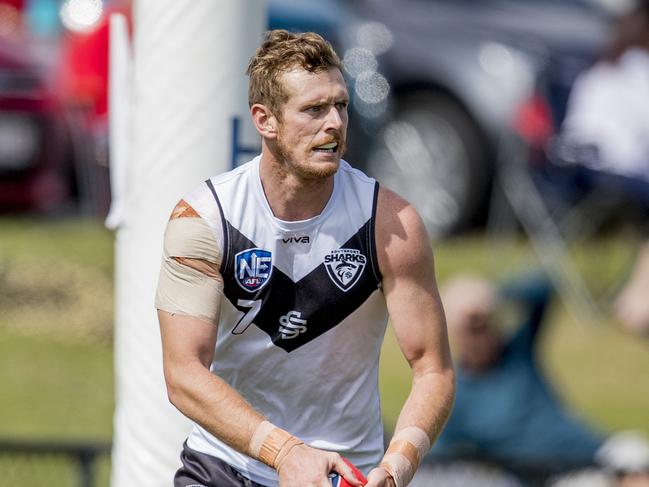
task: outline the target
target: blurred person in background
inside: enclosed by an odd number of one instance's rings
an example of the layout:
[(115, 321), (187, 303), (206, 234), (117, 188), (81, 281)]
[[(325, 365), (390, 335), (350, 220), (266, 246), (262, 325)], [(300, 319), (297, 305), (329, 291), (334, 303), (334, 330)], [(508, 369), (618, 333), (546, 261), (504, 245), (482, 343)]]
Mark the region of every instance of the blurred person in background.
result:
[[(578, 470), (595, 465), (603, 465), (622, 474), (636, 475), (649, 480), (649, 455), (644, 455), (647, 443), (636, 435), (614, 436), (609, 438), (581, 420), (563, 405), (553, 386), (546, 378), (539, 362), (538, 339), (546, 318), (546, 312), (553, 293), (549, 282), (544, 275), (535, 274), (498, 288), (493, 282), (474, 275), (457, 275), (446, 282), (441, 289), (456, 365), (457, 383), (456, 404), (445, 429), (431, 452), (431, 459), (446, 460), (466, 458), (494, 462), (531, 479), (545, 479), (554, 473)], [(507, 337), (503, 325), (505, 313), (513, 304), (521, 318), (520, 325)]]
[[(627, 13), (616, 20), (608, 44), (599, 61), (579, 76), (572, 90), (561, 132), (562, 158), (579, 166), (581, 177), (595, 191), (621, 195), (641, 211), (645, 219), (649, 216), (649, 0), (641, 0)], [(614, 310), (616, 317), (627, 330), (641, 334), (649, 334), (649, 301), (646, 297), (649, 286), (649, 242), (641, 250), (630, 278), (615, 303)]]

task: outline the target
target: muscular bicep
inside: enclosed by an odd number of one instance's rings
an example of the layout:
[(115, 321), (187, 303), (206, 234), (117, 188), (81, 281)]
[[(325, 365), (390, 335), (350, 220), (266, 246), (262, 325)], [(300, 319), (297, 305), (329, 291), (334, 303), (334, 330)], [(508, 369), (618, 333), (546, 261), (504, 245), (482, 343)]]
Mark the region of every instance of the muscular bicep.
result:
[(383, 189), (379, 196), (377, 227), (377, 251), (383, 279), (383, 287), (391, 323), (403, 354), (415, 371), (443, 371), (451, 367), (451, 361), (444, 315), (436, 283), (431, 243), (421, 220), (412, 206), (388, 190)]
[(189, 316), (173, 314), (158, 309), (158, 318), (160, 326), (165, 372), (173, 365), (186, 365), (197, 360), (206, 368), (209, 368), (213, 358), (217, 335), (217, 328), (203, 320)]

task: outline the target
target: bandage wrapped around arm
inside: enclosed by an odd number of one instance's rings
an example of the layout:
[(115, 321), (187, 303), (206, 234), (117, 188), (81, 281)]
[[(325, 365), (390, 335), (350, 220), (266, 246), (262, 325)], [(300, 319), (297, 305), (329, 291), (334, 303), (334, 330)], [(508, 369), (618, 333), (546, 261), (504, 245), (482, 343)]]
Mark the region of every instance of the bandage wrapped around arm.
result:
[(223, 283), (219, 270), (223, 253), (221, 239), (217, 238), (214, 231), (205, 220), (197, 216), (174, 218), (169, 221), (164, 238), (163, 258), (155, 301), (156, 308), (170, 313), (194, 317), (213, 324), (217, 324), (220, 308), (220, 303), (223, 290)]
[(412, 479), (418, 467), (426, 453), (430, 448), (430, 441), (425, 431), (417, 427), (411, 426), (398, 431), (392, 439), (381, 464), (380, 467), (386, 470), (392, 477), (395, 483), (396, 487), (405, 487)]
[(303, 444), (303, 442), (286, 431), (279, 428), (267, 421), (263, 421), (256, 430), (250, 442), (249, 451), (251, 456), (261, 461), (267, 465), (278, 470), (282, 462), (293, 447)]

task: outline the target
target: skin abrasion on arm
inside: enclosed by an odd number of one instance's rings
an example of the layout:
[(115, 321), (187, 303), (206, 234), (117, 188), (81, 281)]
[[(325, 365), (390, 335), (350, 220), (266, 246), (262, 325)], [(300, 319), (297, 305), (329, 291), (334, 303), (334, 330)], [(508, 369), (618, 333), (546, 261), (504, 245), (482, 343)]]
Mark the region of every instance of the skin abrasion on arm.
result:
[[(180, 228), (177, 233), (182, 234), (184, 238), (192, 237), (197, 240), (192, 246), (193, 250), (183, 249), (196, 256), (185, 255), (171, 255), (170, 257), (174, 259), (178, 262), (195, 269), (210, 277), (221, 280), (219, 271), (219, 267), (221, 262), (221, 242), (213, 236), (207, 223), (202, 220), (197, 212), (185, 201), (181, 200), (174, 209), (171, 216), (169, 224), (183, 227), (195, 225), (199, 227), (192, 233), (188, 235), (182, 232), (187, 228)], [(197, 219), (199, 220), (180, 220), (184, 218)], [(176, 238), (173, 243), (177, 243)], [(179, 253), (183, 253), (182, 249)]]
[(412, 370), (413, 377), (411, 391), (400, 413), (393, 437), (379, 468), (388, 472), (397, 487), (405, 486), (411, 481), (419, 464), (442, 429), (451, 411), (454, 399), (455, 380), (443, 309), (436, 284), (431, 242), (415, 209), (389, 190), (383, 190), (379, 196), (379, 204), (384, 216), (377, 223), (377, 249), (383, 277), (383, 286), (391, 322), (399, 345)]
[(219, 238), (204, 219), (200, 217), (196, 211), (182, 199), (173, 210), (164, 235), (163, 257), (156, 296), (156, 308), (170, 313), (196, 317), (215, 325), (219, 314), (219, 307), (223, 290), (223, 282), (219, 272), (222, 253)]

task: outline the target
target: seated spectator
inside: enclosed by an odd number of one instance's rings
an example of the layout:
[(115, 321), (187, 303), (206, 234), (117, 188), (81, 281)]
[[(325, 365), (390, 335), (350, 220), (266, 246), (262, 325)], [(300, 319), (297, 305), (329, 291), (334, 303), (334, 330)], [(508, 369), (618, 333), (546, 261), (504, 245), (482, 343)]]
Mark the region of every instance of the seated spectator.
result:
[(610, 39), (599, 60), (576, 79), (569, 98), (566, 115), (561, 128), (562, 142), (573, 149), (574, 161), (599, 172), (622, 176), (645, 183), (649, 183), (649, 0), (644, 0), (614, 23)]
[[(561, 132), (558, 154), (560, 161), (576, 163), (580, 176), (579, 181), (591, 192), (595, 191), (603, 197), (613, 194), (639, 210), (645, 221), (649, 215), (649, 0), (638, 0), (634, 8), (614, 22), (609, 42), (600, 59), (590, 68), (580, 75), (573, 86)], [(649, 281), (649, 240), (640, 252), (631, 276), (615, 303), (613, 311), (620, 324), (628, 331), (640, 334), (649, 334), (649, 300), (645, 299), (646, 285)]]
[[(609, 444), (606, 436), (580, 419), (563, 405), (551, 384), (544, 375), (538, 360), (537, 342), (552, 294), (549, 282), (543, 276), (534, 276), (508, 285), (499, 290), (490, 281), (474, 276), (458, 276), (446, 282), (441, 291), (456, 362), (457, 389), (455, 406), (447, 425), (430, 454), (432, 461), (471, 458), (503, 465), (515, 472), (521, 472), (546, 479), (552, 474), (590, 467), (603, 460), (615, 469), (625, 463), (621, 460), (630, 458), (631, 452), (623, 453), (622, 447)], [(494, 320), (507, 301), (517, 302), (525, 315), (521, 324), (510, 337), (505, 337), (503, 330)], [(617, 454), (601, 454), (606, 445)], [(638, 452), (637, 444), (632, 450)]]

